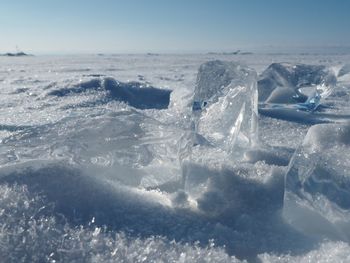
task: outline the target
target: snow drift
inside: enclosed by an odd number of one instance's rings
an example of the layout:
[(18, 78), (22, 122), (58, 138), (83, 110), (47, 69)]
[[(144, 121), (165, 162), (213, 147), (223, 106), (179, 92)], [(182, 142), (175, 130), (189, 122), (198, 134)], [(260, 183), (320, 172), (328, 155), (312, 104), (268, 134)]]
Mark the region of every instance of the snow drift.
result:
[(155, 88), (138, 82), (133, 82), (123, 83), (111, 78), (95, 78), (87, 81), (83, 81), (70, 87), (63, 88), (49, 92), (48, 95), (58, 96), (60, 97), (94, 91), (104, 91), (108, 93), (103, 97), (103, 101), (115, 100), (124, 102), (138, 109), (165, 109), (169, 106), (171, 90), (168, 90)]

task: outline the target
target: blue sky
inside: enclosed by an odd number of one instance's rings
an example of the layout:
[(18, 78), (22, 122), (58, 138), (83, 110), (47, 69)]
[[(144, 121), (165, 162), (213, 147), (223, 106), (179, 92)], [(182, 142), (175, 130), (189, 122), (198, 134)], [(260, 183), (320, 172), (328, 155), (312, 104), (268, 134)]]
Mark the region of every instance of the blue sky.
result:
[(16, 46), (25, 51), (37, 53), (77, 53), (122, 52), (186, 52), (231, 51), (239, 48), (245, 50), (273, 47), (301, 47), (350, 46), (350, 0), (210, 0), (30, 0), (0, 0), (0, 52), (14, 51)]

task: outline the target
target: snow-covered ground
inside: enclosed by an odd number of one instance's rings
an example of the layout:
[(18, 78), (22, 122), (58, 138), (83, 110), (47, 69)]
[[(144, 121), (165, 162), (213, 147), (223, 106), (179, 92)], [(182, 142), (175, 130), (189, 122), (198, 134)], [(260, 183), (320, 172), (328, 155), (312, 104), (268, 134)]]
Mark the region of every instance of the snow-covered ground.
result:
[(40, 56), (34, 57), (0, 57), (0, 142), (0, 257), (2, 262), (268, 262), (350, 262), (350, 54), (334, 54), (162, 55), (143, 55)]

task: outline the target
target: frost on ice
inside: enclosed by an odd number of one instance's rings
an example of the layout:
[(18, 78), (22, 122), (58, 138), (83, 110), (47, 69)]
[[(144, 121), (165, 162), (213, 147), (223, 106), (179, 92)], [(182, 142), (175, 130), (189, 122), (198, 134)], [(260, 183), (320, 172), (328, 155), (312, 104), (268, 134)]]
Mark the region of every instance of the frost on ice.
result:
[(284, 209), (283, 213), (286, 220), (292, 225), (304, 233), (314, 236), (333, 239), (339, 239), (345, 241), (350, 241), (350, 163), (349, 159), (350, 153), (350, 123), (345, 124), (323, 124), (312, 126), (309, 130), (302, 145), (296, 152), (290, 164), (288, 172), (286, 176), (286, 184), (284, 205)]

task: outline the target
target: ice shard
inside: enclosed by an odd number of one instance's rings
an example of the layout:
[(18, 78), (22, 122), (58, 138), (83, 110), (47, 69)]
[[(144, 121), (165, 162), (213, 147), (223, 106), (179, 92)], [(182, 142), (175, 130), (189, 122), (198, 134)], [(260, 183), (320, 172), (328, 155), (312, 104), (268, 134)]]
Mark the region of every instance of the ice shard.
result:
[[(216, 61), (206, 62), (200, 66), (197, 78), (197, 82), (194, 93), (193, 109), (193, 132), (184, 137), (181, 143), (180, 156), (182, 166), (183, 186), (190, 199), (196, 203), (199, 210), (209, 215), (219, 216), (234, 210), (229, 204), (232, 200), (232, 191), (220, 192), (217, 186), (225, 182), (231, 187), (238, 182), (245, 181), (249, 176), (238, 168), (234, 171), (222, 169), (225, 165), (239, 164), (243, 157), (245, 152), (257, 143), (258, 128), (257, 123), (257, 105), (258, 101), (257, 86), (257, 75), (255, 71), (243, 65), (234, 62)], [(215, 209), (211, 209), (214, 205)]]
[(301, 146), (296, 152), (293, 157), (286, 175), (286, 181), (283, 214), (285, 219), (293, 226), (304, 233), (314, 237), (318, 237), (346, 241), (350, 241), (350, 163), (349, 159), (350, 153), (350, 123), (345, 124), (321, 124), (313, 126), (310, 128)]
[(207, 62), (201, 65), (197, 77), (197, 81), (194, 93), (193, 109), (195, 117), (195, 126), (196, 132), (200, 134), (216, 147), (223, 149), (228, 152), (233, 152), (235, 147), (246, 147), (256, 143), (258, 130), (257, 123), (257, 103), (258, 99), (257, 86), (257, 75), (255, 71), (238, 63), (232, 62), (220, 61), (216, 60)]
[(258, 81), (259, 99), (260, 102), (273, 103), (282, 103), (287, 104), (304, 103), (300, 106), (308, 110), (316, 109), (322, 99), (328, 96), (333, 88), (336, 84), (336, 77), (333, 71), (322, 65), (291, 64), (289, 63), (273, 63), (262, 73)]

